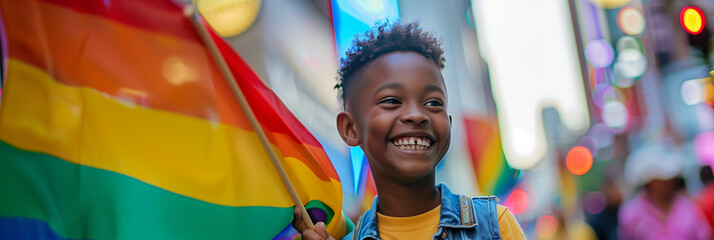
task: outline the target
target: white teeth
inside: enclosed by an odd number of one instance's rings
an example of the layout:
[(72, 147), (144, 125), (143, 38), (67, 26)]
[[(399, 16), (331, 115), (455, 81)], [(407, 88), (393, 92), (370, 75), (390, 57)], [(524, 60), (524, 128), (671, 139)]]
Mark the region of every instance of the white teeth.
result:
[(403, 150), (424, 150), (428, 149), (431, 145), (432, 144), (431, 140), (425, 137), (405, 137), (403, 138), (397, 139), (393, 141), (393, 145), (394, 144), (398, 147)]

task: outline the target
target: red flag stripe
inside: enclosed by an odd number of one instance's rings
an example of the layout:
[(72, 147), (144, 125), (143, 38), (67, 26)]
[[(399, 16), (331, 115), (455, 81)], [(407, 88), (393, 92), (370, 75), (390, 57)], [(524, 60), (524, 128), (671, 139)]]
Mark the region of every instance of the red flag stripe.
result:
[[(102, 1), (90, 0), (41, 0), (41, 1), (73, 10), (78, 12), (108, 19), (137, 28), (170, 36), (198, 43), (202, 43), (199, 36), (191, 27), (174, 27), (178, 23), (183, 22), (183, 26), (191, 26), (190, 20), (183, 15), (182, 7), (183, 3), (177, 0), (173, 1), (139, 1), (117, 0), (106, 0)], [(137, 9), (143, 9), (146, 11), (137, 11)]]

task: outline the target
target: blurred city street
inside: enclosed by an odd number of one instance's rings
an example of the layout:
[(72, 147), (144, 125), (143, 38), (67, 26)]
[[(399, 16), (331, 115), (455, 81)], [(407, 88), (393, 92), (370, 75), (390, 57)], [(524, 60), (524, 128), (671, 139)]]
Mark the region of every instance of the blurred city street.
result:
[(0, 82), (0, 238), (63, 239), (211, 239), (237, 236), (252, 239), (298, 239), (300, 235), (292, 226), (294, 206), (304, 205), (304, 218), (328, 223), (326, 232), (345, 235), (371, 206), (377, 191), (363, 150), (347, 146), (338, 132), (336, 118), (344, 106), (337, 89), (339, 64), (354, 39), (381, 22), (415, 22), (441, 40), (446, 64), (442, 71), (448, 95), (447, 111), (452, 120), (450, 149), (436, 169), (436, 181), (446, 183), (452, 191), (469, 196), (494, 195), (513, 213), (528, 239), (714, 239), (714, 0), (135, 0), (0, 0), (0, 41), (2, 48), (2, 78)]

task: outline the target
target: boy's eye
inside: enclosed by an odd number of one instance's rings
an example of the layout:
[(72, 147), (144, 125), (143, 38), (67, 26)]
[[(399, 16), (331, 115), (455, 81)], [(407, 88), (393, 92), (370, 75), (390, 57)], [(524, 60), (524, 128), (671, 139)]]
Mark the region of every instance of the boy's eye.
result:
[(388, 99), (384, 99), (379, 102), (379, 104), (401, 104), (401, 101), (397, 100), (399, 99), (391, 98), (386, 98)]
[(443, 106), (444, 104), (439, 100), (430, 100), (425, 103), (426, 106)]

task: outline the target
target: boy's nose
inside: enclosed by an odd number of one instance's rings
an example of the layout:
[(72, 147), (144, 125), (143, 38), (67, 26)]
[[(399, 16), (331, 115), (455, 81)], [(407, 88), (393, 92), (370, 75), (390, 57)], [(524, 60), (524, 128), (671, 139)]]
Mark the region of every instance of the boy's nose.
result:
[(419, 106), (409, 106), (405, 108), (405, 110), (400, 117), (400, 121), (404, 123), (409, 123), (419, 125), (424, 125), (429, 123), (429, 119), (427, 115), (423, 112), (422, 113), (422, 109), (419, 109)]

